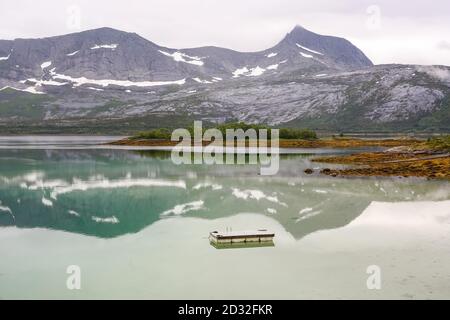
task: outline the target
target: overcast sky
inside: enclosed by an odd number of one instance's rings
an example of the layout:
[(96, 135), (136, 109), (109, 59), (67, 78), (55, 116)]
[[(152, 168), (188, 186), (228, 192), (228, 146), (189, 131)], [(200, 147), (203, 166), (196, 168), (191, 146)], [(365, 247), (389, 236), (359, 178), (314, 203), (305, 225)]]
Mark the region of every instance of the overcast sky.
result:
[(31, 38), (58, 35), (106, 26), (137, 33), (158, 44), (175, 48), (215, 45), (242, 51), (253, 51), (265, 49), (274, 45), (297, 24), (317, 33), (345, 37), (363, 50), (374, 63), (450, 64), (450, 0), (338, 0), (135, 0), (39, 0), (18, 0), (10, 1), (0, 0), (0, 39)]

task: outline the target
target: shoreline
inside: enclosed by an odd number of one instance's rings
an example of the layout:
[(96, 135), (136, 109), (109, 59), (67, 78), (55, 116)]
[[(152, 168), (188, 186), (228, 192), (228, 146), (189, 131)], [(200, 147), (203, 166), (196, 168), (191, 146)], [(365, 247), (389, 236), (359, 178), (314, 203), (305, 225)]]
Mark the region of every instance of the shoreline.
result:
[[(337, 148), (348, 149), (368, 147), (384, 147), (389, 148), (407, 146), (412, 146), (421, 142), (421, 140), (413, 139), (366, 139), (344, 138), (329, 138), (325, 139), (307, 140), (291, 139), (293, 140), (285, 139), (280, 139), (279, 144), (279, 148)], [(179, 142), (162, 139), (140, 139), (127, 138), (109, 143), (107, 145), (122, 146), (134, 146), (157, 147), (172, 147), (178, 145)], [(203, 147), (208, 145), (212, 142), (203, 141)], [(268, 145), (270, 148), (270, 140)]]
[[(279, 141), (279, 148), (288, 149), (302, 148), (309, 149), (322, 148), (345, 149), (367, 148), (374, 147), (386, 148), (389, 150), (378, 152), (364, 152), (347, 155), (327, 157), (314, 157), (311, 162), (347, 165), (352, 167), (344, 169), (324, 169), (319, 172), (324, 175), (335, 177), (419, 177), (431, 179), (450, 179), (450, 151), (438, 150), (429, 146), (425, 140), (405, 138), (391, 139), (372, 139), (338, 138), (334, 137), (311, 140), (283, 139)], [(120, 146), (171, 147), (176, 146), (179, 142), (161, 139), (144, 139), (127, 138), (107, 144), (109, 145)], [(310, 174), (314, 173), (314, 169), (308, 169), (304, 172)], [(203, 141), (203, 146), (208, 146), (211, 142)]]
[(450, 180), (450, 153), (438, 153), (431, 151), (419, 153), (415, 152), (392, 152), (387, 151), (383, 152), (363, 153), (349, 155), (329, 157), (319, 157), (312, 160), (313, 162), (322, 163), (351, 165), (352, 167), (344, 169), (323, 169), (319, 173), (334, 177), (399, 177), (405, 178), (414, 177), (418, 177), (430, 179), (441, 179)]

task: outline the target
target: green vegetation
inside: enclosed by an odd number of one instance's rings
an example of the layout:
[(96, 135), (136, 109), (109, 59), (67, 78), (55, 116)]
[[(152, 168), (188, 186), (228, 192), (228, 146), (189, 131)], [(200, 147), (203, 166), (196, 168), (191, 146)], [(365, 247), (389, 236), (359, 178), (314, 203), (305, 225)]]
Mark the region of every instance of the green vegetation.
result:
[[(289, 140), (293, 139), (306, 140), (316, 140), (317, 136), (316, 132), (308, 129), (304, 129), (282, 128), (280, 131), (279, 138)], [(271, 128), (267, 126), (263, 125), (248, 124), (241, 122), (236, 123), (229, 123), (217, 126), (212, 128), (218, 129), (222, 133), (225, 138), (226, 134), (226, 131), (230, 129), (233, 130), (237, 130), (241, 129), (244, 131), (254, 129), (258, 134), (259, 130), (265, 129), (268, 130), (269, 139), (271, 136)], [(141, 132), (130, 138), (134, 140), (145, 139), (152, 139), (169, 140), (171, 137), (171, 130), (164, 128), (159, 129), (155, 129), (150, 131)], [(189, 127), (188, 130), (193, 137), (194, 131), (193, 127)], [(204, 127), (203, 132), (211, 128)]]
[(90, 111), (89, 114), (90, 117), (94, 116), (103, 112), (106, 112), (114, 110), (116, 108), (122, 107), (126, 105), (126, 102), (122, 102), (118, 100), (113, 99), (102, 105), (98, 106), (97, 106)]
[(318, 139), (316, 132), (308, 129), (300, 129), (282, 128), (284, 129), (280, 129), (280, 139), (291, 139), (310, 140), (314, 140)]
[(450, 135), (445, 135), (447, 136), (437, 137), (431, 138), (427, 140), (426, 144), (432, 149), (437, 151), (441, 151), (450, 152)]
[(29, 120), (39, 120), (44, 118), (45, 112), (43, 105), (51, 100), (47, 95), (37, 95), (8, 88), (0, 91), (0, 118), (16, 117), (20, 119)]
[(226, 130), (237, 130), (241, 129), (245, 131), (250, 130), (252, 129), (256, 131), (260, 130), (265, 129), (270, 131), (270, 127), (264, 125), (248, 124), (247, 124), (243, 122), (237, 122), (235, 123), (229, 123), (221, 125), (220, 125), (216, 128), (221, 131), (224, 136), (226, 135)]
[[(292, 139), (309, 140), (313, 140), (317, 139), (317, 135), (314, 131), (307, 129), (283, 128), (279, 129), (279, 138), (288, 140)], [(263, 129), (267, 129), (269, 137), (271, 137), (271, 132), (272, 128), (264, 125), (247, 124), (242, 122), (237, 123), (231, 123), (218, 126), (217, 128), (225, 135), (227, 129), (235, 129), (233, 130), (241, 129), (245, 131), (252, 129), (258, 131)]]
[(136, 140), (143, 139), (150, 139), (169, 140), (171, 137), (171, 132), (167, 129), (162, 128), (164, 129), (156, 129), (149, 131), (141, 132), (131, 138)]

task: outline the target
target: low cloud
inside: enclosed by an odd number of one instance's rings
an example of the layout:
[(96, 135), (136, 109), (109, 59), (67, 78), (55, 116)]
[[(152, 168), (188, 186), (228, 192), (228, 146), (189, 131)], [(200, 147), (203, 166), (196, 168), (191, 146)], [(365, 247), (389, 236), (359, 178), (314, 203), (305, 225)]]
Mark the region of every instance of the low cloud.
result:
[(450, 69), (442, 67), (438, 67), (432, 66), (434, 67), (419, 67), (418, 70), (419, 72), (423, 72), (427, 74), (432, 77), (442, 81), (449, 81), (450, 83)]

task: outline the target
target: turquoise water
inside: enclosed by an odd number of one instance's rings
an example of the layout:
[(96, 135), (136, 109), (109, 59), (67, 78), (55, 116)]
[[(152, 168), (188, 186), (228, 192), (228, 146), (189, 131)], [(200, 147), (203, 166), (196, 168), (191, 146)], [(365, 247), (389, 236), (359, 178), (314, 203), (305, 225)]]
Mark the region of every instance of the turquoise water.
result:
[[(98, 143), (113, 139), (41, 138), (0, 138), (0, 298), (108, 298), (191, 299), (240, 298), (245, 299), (354, 298), (373, 299), (450, 298), (450, 183), (443, 181), (429, 181), (421, 179), (347, 179), (303, 174), (304, 169), (326, 167), (310, 161), (314, 153), (337, 153), (331, 150), (298, 150), (299, 154), (282, 155), (279, 174), (271, 177), (260, 176), (258, 166), (240, 165), (207, 166), (203, 165), (173, 165), (169, 152), (146, 150), (117, 150), (99, 147)], [(217, 250), (208, 243), (208, 233), (214, 230), (248, 230), (262, 228), (273, 230), (276, 234), (274, 247)], [(368, 290), (366, 268), (372, 265), (380, 266), (382, 290)], [(68, 290), (66, 268), (75, 264), (81, 268), (81, 290)]]

